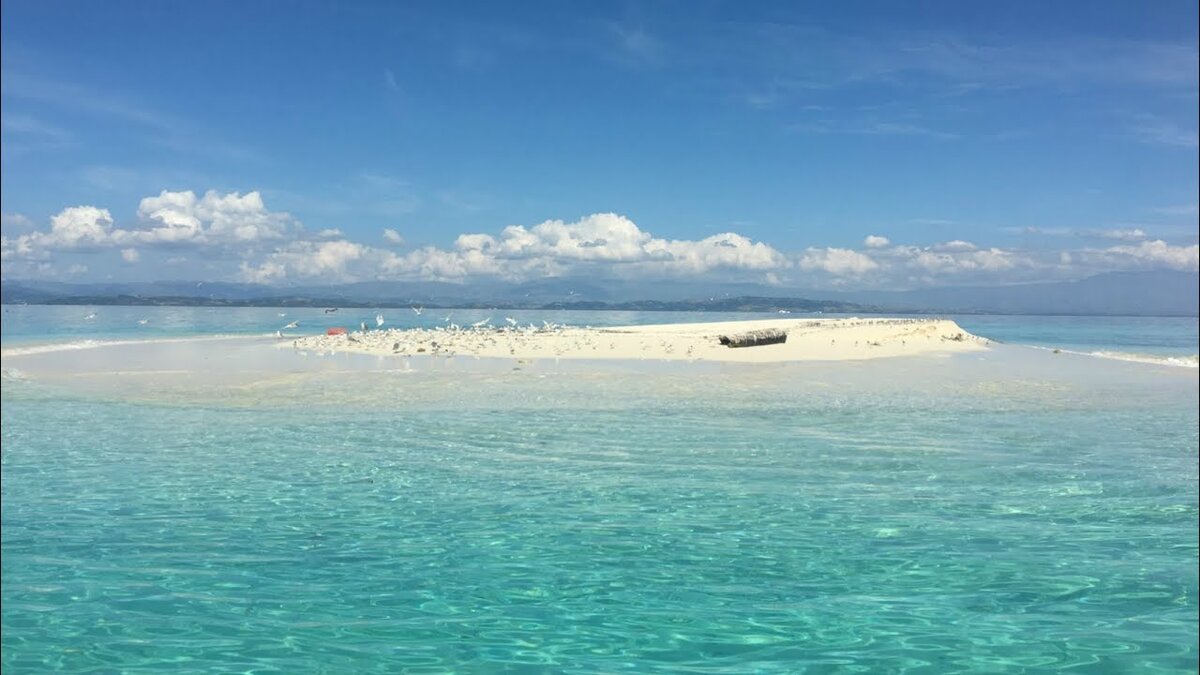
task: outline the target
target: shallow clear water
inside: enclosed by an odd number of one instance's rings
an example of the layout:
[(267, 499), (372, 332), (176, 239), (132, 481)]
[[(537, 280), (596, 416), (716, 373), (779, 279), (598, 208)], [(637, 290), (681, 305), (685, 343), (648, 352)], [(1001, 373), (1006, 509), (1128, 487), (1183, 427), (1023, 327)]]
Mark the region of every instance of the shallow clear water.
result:
[[(690, 312), (645, 312), (424, 309), (418, 316), (411, 308), (383, 309), (341, 309), (331, 314), (317, 308), (112, 307), (6, 305), (0, 325), (0, 338), (7, 347), (29, 344), (90, 340), (136, 340), (221, 335), (269, 335), (293, 320), (300, 326), (287, 334), (315, 334), (335, 326), (357, 328), (363, 321), (374, 328), (376, 315), (383, 314), (387, 327), (430, 327), (447, 325), (446, 318), (462, 326), (489, 318), (501, 326), (507, 316), (523, 324), (547, 321), (560, 324), (601, 326), (780, 318), (778, 314)], [(1082, 317), (965, 315), (953, 316), (966, 330), (1001, 342), (1090, 352), (1099, 350), (1177, 357), (1194, 357), (1200, 350), (1200, 329), (1195, 317)]]
[(1196, 672), (1197, 648), (1198, 389), (1196, 371), (1007, 348), (958, 357), (762, 367), (539, 364), (421, 361), (404, 370), (394, 360), (352, 357), (302, 359), (263, 340), (119, 347), (5, 359), (2, 414), (3, 672), (874, 672)]
[(1200, 325), (1195, 317), (1010, 316), (968, 315), (954, 318), (968, 331), (1007, 343), (1073, 350), (1087, 353), (1096, 352), (1109, 352), (1180, 357), (1194, 357), (1200, 350)]
[(639, 312), (455, 309), (422, 308), (419, 315), (411, 308), (376, 309), (342, 308), (327, 314), (323, 308), (62, 306), (5, 305), (0, 337), (6, 346), (91, 339), (153, 339), (221, 335), (269, 335), (292, 321), (299, 321), (299, 327), (285, 330), (290, 335), (316, 334), (337, 326), (356, 329), (364, 322), (375, 328), (377, 315), (383, 315), (388, 328), (432, 328), (453, 322), (463, 326), (490, 318), (494, 325), (506, 325), (505, 316), (526, 324), (548, 322), (581, 326), (601, 326), (778, 318), (778, 314), (699, 312)]

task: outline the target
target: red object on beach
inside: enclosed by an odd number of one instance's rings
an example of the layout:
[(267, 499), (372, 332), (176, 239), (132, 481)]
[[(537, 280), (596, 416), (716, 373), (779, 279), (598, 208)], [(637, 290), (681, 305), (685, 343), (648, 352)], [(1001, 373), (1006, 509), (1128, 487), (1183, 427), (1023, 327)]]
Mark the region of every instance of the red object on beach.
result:
[(331, 336), (336, 335), (343, 335), (348, 333), (347, 329), (343, 327), (334, 327), (327, 330), (326, 334)]

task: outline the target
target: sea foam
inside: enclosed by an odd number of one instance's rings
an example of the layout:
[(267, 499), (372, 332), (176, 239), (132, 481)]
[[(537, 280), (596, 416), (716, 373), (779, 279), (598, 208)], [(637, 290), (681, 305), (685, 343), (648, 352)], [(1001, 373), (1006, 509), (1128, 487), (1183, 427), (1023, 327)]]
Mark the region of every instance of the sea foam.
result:
[(162, 338), (102, 340), (92, 339), (87, 339), (64, 342), (44, 343), (15, 347), (7, 347), (0, 350), (0, 356), (7, 357), (23, 356), (109, 347), (136, 345), (167, 344), (203, 341), (236, 340), (252, 339), (272, 336), (274, 334), (250, 335), (234, 335), (222, 334), (220, 335)]
[(1047, 351), (1052, 351), (1081, 356), (1155, 365), (1189, 368), (1195, 369), (1200, 367), (1200, 355), (1194, 354), (1189, 356), (1179, 355), (1175, 356), (1106, 350), (1082, 351), (1036, 346), (1031, 348)]

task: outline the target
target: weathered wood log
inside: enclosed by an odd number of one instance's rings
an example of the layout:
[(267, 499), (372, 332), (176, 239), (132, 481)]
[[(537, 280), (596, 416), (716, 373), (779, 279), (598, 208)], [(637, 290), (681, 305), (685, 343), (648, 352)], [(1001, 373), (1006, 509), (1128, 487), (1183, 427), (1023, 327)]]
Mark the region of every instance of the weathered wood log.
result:
[(749, 347), (785, 343), (787, 336), (787, 331), (780, 329), (763, 329), (744, 333), (718, 336), (720, 344), (733, 348)]

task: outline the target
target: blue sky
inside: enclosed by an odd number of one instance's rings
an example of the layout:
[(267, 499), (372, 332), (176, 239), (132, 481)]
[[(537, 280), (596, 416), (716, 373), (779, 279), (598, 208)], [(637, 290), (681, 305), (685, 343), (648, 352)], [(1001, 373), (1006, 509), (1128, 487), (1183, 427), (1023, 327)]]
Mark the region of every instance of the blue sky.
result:
[(926, 2), (776, 3), (668, 3), (71, 2), (6, 0), (3, 4), (3, 277), (72, 280), (224, 279), (288, 283), (374, 279), (524, 279), (550, 275), (753, 280), (795, 286), (882, 288), (1074, 278), (1117, 269), (1197, 269), (1197, 3), (997, 3)]

